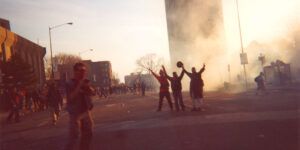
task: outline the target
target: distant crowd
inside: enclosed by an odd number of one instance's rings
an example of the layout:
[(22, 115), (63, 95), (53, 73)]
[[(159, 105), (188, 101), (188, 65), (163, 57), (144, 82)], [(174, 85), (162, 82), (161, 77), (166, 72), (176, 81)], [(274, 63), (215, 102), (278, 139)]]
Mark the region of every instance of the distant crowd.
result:
[[(20, 122), (20, 117), (36, 112), (41, 112), (46, 110), (53, 111), (52, 109), (54, 106), (54, 111), (56, 111), (58, 116), (59, 111), (63, 108), (64, 101), (66, 98), (66, 94), (65, 87), (60, 87), (55, 82), (45, 84), (42, 88), (33, 90), (28, 90), (24, 88), (19, 88), (15, 87), (3, 90), (0, 90), (0, 99), (2, 107), (2, 111), (9, 109), (10, 110), (6, 120), (8, 123), (13, 122)], [(117, 86), (105, 87), (95, 87), (95, 94), (100, 98), (108, 98), (110, 95), (115, 94), (117, 95), (122, 94), (145, 95), (146, 87), (144, 83), (137, 83), (133, 85), (135, 86), (130, 87), (123, 84)], [(57, 119), (54, 119), (54, 124)]]

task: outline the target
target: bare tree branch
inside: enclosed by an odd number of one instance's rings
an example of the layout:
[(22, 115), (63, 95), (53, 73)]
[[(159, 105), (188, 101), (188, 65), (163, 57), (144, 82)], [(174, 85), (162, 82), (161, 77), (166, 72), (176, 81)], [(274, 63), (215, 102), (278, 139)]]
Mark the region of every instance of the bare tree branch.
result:
[[(82, 60), (81, 57), (76, 55), (63, 53), (60, 53), (58, 54), (53, 57), (53, 63), (57, 65), (72, 64), (74, 64)], [(49, 78), (51, 74), (51, 69), (52, 71), (51, 66), (52, 68), (51, 63), (51, 58), (49, 57), (45, 59), (45, 68), (46, 78)]]
[(148, 69), (154, 70), (152, 71), (157, 72), (160, 68), (163, 63), (164, 62), (162, 57), (158, 57), (158, 55), (151, 53), (153, 54), (147, 54), (143, 56), (136, 60), (137, 68), (137, 72), (141, 72), (139, 73), (145, 72), (149, 73), (149, 71)]

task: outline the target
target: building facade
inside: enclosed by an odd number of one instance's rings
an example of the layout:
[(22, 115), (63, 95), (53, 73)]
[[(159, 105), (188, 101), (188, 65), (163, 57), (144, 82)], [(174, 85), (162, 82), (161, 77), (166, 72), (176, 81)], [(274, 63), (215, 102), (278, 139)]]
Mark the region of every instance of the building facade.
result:
[[(103, 87), (107, 88), (112, 86), (112, 67), (110, 61), (101, 61), (93, 62), (90, 60), (85, 60), (81, 61), (87, 66), (87, 71), (88, 69), (87, 75), (87, 79), (89, 79), (90, 80), (92, 85), (96, 87)], [(58, 65), (58, 71), (55, 76), (55, 79), (61, 81), (61, 83), (64, 83), (71, 79), (73, 76), (73, 65), (75, 64), (68, 64), (64, 65)]]
[(46, 53), (46, 48), (39, 45), (15, 33), (10, 31), (9, 21), (2, 19), (0, 19), (0, 50), (0, 65), (5, 62), (9, 61), (12, 56), (13, 55), (18, 54), (22, 57), (25, 62), (32, 66), (35, 74), (38, 79), (38, 84), (35, 86), (39, 88), (45, 84), (45, 77), (44, 60), (43, 60)]
[(268, 84), (273, 85), (281, 85), (287, 83), (291, 83), (292, 81), (292, 77), (290, 64), (287, 64), (280, 60), (276, 60), (276, 61), (271, 63), (271, 65), (267, 66), (266, 65), (263, 69), (265, 78), (265, 82)]

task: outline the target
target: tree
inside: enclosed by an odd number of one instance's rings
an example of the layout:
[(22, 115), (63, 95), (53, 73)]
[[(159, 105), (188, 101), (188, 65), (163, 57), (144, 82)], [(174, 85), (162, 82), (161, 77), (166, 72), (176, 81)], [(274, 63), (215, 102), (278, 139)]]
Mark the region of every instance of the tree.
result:
[(3, 77), (3, 82), (4, 88), (15, 87), (21, 87), (29, 89), (34, 89), (38, 82), (38, 80), (33, 67), (25, 62), (20, 55), (16, 54), (12, 56), (11, 59), (6, 62), (2, 64), (1, 68), (3, 72), (4, 76)]
[[(163, 58), (158, 56), (158, 55), (151, 53), (153, 54), (147, 54), (143, 56), (136, 60), (136, 63), (138, 67), (137, 70), (137, 77), (134, 81), (134, 83), (141, 83), (142, 81), (141, 76), (142, 78), (142, 73), (145, 72), (149, 74), (150, 74), (149, 69), (153, 70), (154, 72), (158, 72), (159, 69), (160, 71), (162, 64), (163, 66), (164, 60)], [(151, 80), (147, 83), (150, 84), (146, 86), (151, 87), (151, 89), (154, 89), (156, 84), (154, 83), (157, 81), (153, 80)]]
[(163, 64), (164, 60), (162, 57), (158, 57), (158, 55), (151, 53), (153, 54), (147, 54), (143, 56), (136, 60), (137, 67), (138, 65), (137, 72), (139, 72), (141, 74), (142, 72), (146, 72), (149, 73), (149, 71), (148, 69), (154, 70), (152, 71), (156, 72), (160, 69), (162, 64)]
[[(76, 55), (63, 53), (60, 53), (56, 55), (53, 58), (53, 63), (54, 67), (58, 65), (73, 64), (74, 64), (82, 60), (81, 57)], [(51, 66), (51, 58), (49, 57), (45, 60), (46, 64), (45, 62), (45, 68), (46, 78), (50, 78), (52, 69)]]
[(81, 57), (76, 55), (63, 53), (60, 53), (58, 54), (53, 57), (53, 61), (57, 64), (73, 64), (82, 60)]

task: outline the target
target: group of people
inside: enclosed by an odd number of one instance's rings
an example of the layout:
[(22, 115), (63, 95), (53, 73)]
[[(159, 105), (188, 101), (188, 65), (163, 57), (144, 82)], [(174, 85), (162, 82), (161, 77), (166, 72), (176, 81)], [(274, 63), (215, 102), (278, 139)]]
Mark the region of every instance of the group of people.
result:
[[(90, 85), (90, 81), (86, 78), (87, 68), (85, 64), (78, 62), (73, 67), (73, 78), (66, 83), (66, 109), (69, 114), (69, 136), (68, 141), (65, 147), (65, 150), (73, 150), (80, 136), (80, 150), (88, 150), (90, 147), (92, 136), (93, 121), (91, 111), (93, 109), (92, 96), (100, 93), (104, 93), (104, 89), (95, 89)], [(182, 62), (178, 61), (176, 66), (183, 69), (179, 75), (175, 72), (173, 72), (171, 77), (167, 72), (164, 66), (159, 70), (159, 75), (149, 68), (149, 70), (158, 81), (160, 83), (159, 96), (159, 101), (157, 111), (162, 111), (163, 99), (166, 98), (171, 110), (173, 110), (173, 105), (171, 95), (169, 89), (171, 84), (172, 93), (176, 111), (185, 111), (186, 107), (183, 101), (182, 90), (182, 86), (181, 82), (185, 74), (190, 78), (190, 86), (189, 93), (192, 100), (193, 107), (192, 107), (191, 111), (203, 111), (203, 91), (204, 83), (202, 78), (202, 74), (205, 70), (205, 63), (198, 72), (195, 67), (191, 67), (191, 72), (188, 72), (185, 68)], [(63, 104), (63, 98), (55, 83), (50, 83), (47, 88), (47, 94), (44, 94), (48, 100), (48, 104), (54, 125), (56, 122)], [(19, 120), (19, 104), (23, 93), (14, 89), (11, 94), (13, 108), (7, 119), (10, 120), (15, 113), (16, 115), (16, 119)], [(262, 72), (255, 80), (258, 85), (258, 90), (265, 90), (263, 75)]]
[[(73, 68), (74, 76), (71, 80), (66, 83), (66, 109), (69, 114), (69, 137), (64, 150), (71, 150), (75, 149), (77, 141), (80, 136), (80, 150), (86, 150), (90, 149), (90, 146), (92, 135), (93, 119), (92, 121), (91, 111), (93, 107), (92, 100), (92, 96), (96, 95), (96, 90), (90, 85), (90, 81), (86, 77), (87, 67), (82, 63), (76, 63)], [(41, 95), (37, 96), (38, 99), (43, 97), (46, 99), (47, 109), (45, 105), (45, 109), (49, 110), (52, 118), (53, 124), (56, 124), (58, 118), (61, 110), (63, 106), (63, 94), (57, 84), (53, 81), (54, 82), (49, 82), (45, 88), (45, 92), (42, 92), (43, 96)], [(11, 111), (7, 117), (7, 121), (10, 121), (13, 117), (18, 123), (19, 119), (19, 114), (22, 106), (22, 102), (25, 98), (27, 94), (17, 88), (13, 88), (8, 96), (11, 103)]]
[(184, 67), (183, 63), (179, 61), (177, 64), (178, 67), (182, 68), (182, 70), (179, 76), (176, 72), (173, 72), (173, 76), (168, 75), (164, 66), (163, 65), (158, 74), (152, 71), (154, 70), (149, 69), (154, 76), (158, 81), (160, 84), (159, 98), (159, 102), (157, 111), (161, 111), (163, 102), (163, 99), (166, 98), (170, 107), (171, 110), (173, 110), (173, 106), (169, 90), (169, 86), (170, 86), (169, 82), (170, 80), (172, 92), (175, 104), (176, 111), (180, 110), (185, 111), (185, 106), (183, 101), (182, 92), (182, 86), (181, 81), (185, 73), (190, 79), (190, 89), (189, 89), (193, 104), (193, 107), (191, 111), (202, 111), (203, 109), (201, 108), (203, 103), (203, 89), (204, 83), (202, 77), (202, 73), (204, 72), (205, 68), (205, 64), (203, 64), (202, 68), (197, 72), (195, 68), (196, 67), (192, 67), (191, 72), (188, 72)]
[(19, 122), (20, 120), (20, 116), (23, 116), (30, 113), (42, 111), (46, 110), (48, 107), (49, 102), (46, 97), (45, 88), (45, 87), (39, 90), (32, 90), (30, 91), (23, 88), (17, 87), (13, 87), (15, 88), (10, 88), (1, 92), (0, 96), (3, 104), (7, 105), (7, 108), (11, 108), (8, 116), (7, 117), (7, 122), (16, 121), (14, 122)]

